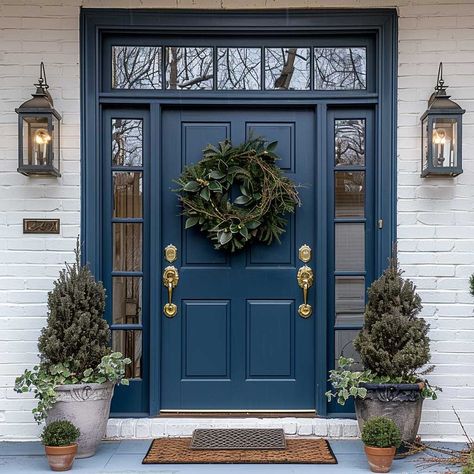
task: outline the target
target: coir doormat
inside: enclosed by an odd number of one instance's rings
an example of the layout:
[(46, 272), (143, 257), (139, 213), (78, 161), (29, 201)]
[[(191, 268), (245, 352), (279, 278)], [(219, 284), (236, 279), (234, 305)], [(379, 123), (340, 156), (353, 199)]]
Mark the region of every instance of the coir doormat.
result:
[(305, 438), (287, 439), (287, 449), (257, 450), (236, 449), (230, 450), (198, 450), (190, 448), (191, 438), (158, 438), (153, 441), (146, 456), (143, 460), (142, 464), (337, 464), (337, 460), (328, 442), (323, 439), (311, 439)]

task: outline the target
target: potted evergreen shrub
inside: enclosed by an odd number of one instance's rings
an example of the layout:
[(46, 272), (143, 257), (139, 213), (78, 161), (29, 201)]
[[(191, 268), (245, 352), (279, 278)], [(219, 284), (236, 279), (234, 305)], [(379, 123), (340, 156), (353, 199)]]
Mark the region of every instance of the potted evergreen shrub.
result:
[(80, 435), (80, 430), (67, 420), (59, 420), (51, 423), (43, 429), (41, 436), (41, 441), (45, 448), (45, 451), (51, 470), (56, 471), (66, 471), (71, 469), (77, 452), (77, 440)]
[(39, 338), (40, 363), (31, 370), (27, 370), (16, 380), (15, 389), (18, 393), (32, 390), (38, 400), (38, 405), (32, 411), (38, 424), (44, 420), (48, 424), (56, 420), (69, 420), (80, 429), (81, 434), (78, 443), (78, 458), (92, 456), (105, 433), (114, 387), (117, 383), (128, 385), (128, 381), (125, 377), (125, 366), (131, 361), (118, 352), (113, 352), (109, 346), (110, 332), (108, 325), (103, 316), (105, 305), (105, 291), (102, 283), (95, 280), (88, 267), (80, 264), (79, 240), (75, 249), (76, 260), (72, 265), (66, 264), (48, 297), (48, 318)]
[(395, 423), (391, 419), (384, 417), (375, 417), (368, 419), (363, 428), (361, 435), (370, 468), (372, 472), (381, 473), (385, 473), (390, 471), (396, 450), (401, 444), (401, 434), (399, 429)]
[(376, 416), (387, 416), (395, 422), (402, 433), (403, 449), (414, 442), (420, 422), (423, 402), (425, 398), (436, 399), (438, 387), (432, 387), (424, 377), (433, 367), (421, 372), (418, 371), (430, 361), (430, 341), (428, 335), (429, 326), (424, 319), (418, 316), (422, 306), (414, 284), (409, 280), (403, 278), (396, 258), (392, 258), (388, 267), (379, 279), (374, 282), (368, 290), (368, 301), (365, 311), (363, 328), (354, 342), (354, 346), (360, 356), (364, 371), (351, 371), (353, 360), (340, 357), (339, 368), (330, 372), (330, 381), (334, 390), (327, 392), (328, 399), (336, 398), (339, 404), (343, 404), (351, 397), (355, 397), (355, 409), (361, 432), (365, 421)]

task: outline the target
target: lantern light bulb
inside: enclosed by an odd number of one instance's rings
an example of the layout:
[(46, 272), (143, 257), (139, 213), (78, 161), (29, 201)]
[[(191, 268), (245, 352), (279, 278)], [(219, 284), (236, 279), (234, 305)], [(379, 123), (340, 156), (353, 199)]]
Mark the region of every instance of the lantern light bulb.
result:
[(39, 145), (44, 145), (48, 144), (51, 140), (51, 135), (44, 129), (40, 129), (35, 132), (35, 143)]

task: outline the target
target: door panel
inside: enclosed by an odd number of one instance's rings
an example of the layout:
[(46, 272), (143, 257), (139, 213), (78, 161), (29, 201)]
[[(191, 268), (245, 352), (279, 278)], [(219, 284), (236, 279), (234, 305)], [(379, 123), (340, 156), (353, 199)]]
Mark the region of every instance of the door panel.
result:
[[(161, 392), (162, 409), (230, 409), (313, 409), (315, 394), (314, 379), (315, 365), (314, 323), (317, 313), (305, 320), (296, 311), (302, 302), (302, 292), (296, 281), (297, 269), (304, 264), (297, 259), (299, 245), (306, 243), (314, 248), (315, 202), (314, 170), (315, 152), (315, 115), (313, 109), (305, 108), (208, 108), (165, 108), (162, 117), (162, 241), (164, 245), (171, 243), (178, 247), (178, 260), (173, 263), (180, 271), (180, 280), (173, 294), (173, 301), (178, 307), (177, 315), (170, 319), (160, 314), (162, 327)], [(228, 138), (238, 145), (252, 134), (271, 141), (278, 140), (277, 152), (281, 158), (279, 164), (296, 183), (304, 185), (299, 190), (303, 206), (289, 217), (287, 230), (280, 242), (267, 246), (256, 244), (241, 252), (232, 255), (213, 249), (212, 243), (195, 228), (185, 231), (176, 194), (170, 191), (176, 187), (173, 182), (180, 174), (184, 166), (199, 160), (206, 145)], [(314, 306), (315, 285), (309, 291), (309, 303)], [(162, 301), (166, 301), (167, 291), (162, 287)], [(315, 270), (315, 261), (310, 261), (309, 265)]]

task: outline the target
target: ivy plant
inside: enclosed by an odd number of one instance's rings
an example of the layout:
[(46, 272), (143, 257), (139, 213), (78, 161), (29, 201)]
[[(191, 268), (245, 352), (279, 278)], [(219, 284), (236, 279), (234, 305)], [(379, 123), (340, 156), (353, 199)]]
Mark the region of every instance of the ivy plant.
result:
[(125, 369), (126, 365), (131, 363), (130, 358), (124, 358), (120, 352), (114, 352), (107, 355), (103, 356), (99, 364), (94, 369), (88, 368), (81, 373), (75, 371), (71, 368), (75, 365), (70, 361), (53, 365), (42, 363), (36, 366), (31, 370), (25, 370), (23, 374), (15, 380), (15, 391), (19, 393), (33, 392), (35, 397), (38, 401), (37, 405), (32, 411), (35, 419), (39, 424), (46, 418), (47, 412), (55, 402), (57, 397), (56, 388), (61, 385), (89, 383), (100, 383), (111, 382), (126, 385), (130, 384), (125, 376)]
[(473, 273), (470, 277), (469, 281), (470, 287), (470, 292), (473, 297), (474, 295), (474, 275)]

